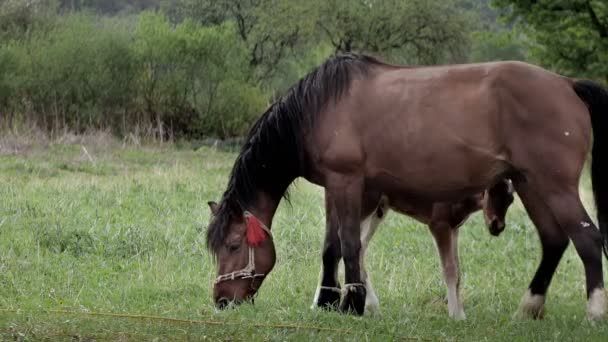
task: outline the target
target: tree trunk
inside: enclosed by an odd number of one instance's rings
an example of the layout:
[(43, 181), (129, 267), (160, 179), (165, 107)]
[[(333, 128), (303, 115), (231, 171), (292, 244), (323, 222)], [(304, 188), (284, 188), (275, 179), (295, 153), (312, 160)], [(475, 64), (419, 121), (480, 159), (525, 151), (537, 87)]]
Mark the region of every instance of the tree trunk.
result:
[(157, 124), (158, 134), (160, 138), (160, 144), (162, 147), (164, 140), (164, 135), (162, 119), (160, 114), (158, 113), (156, 114), (156, 118)]

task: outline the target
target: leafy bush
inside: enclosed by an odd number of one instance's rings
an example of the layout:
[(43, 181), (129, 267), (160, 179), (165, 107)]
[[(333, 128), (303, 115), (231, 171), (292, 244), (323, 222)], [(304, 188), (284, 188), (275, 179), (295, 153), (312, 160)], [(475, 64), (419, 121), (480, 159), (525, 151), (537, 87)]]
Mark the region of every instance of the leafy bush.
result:
[[(0, 113), (18, 113), (30, 123), (49, 131), (69, 130), (80, 132), (91, 129), (112, 128), (116, 133), (125, 134), (133, 131), (146, 132), (162, 139), (173, 136), (188, 137), (216, 136), (223, 138), (243, 134), (253, 118), (264, 108), (266, 95), (247, 79), (246, 50), (236, 36), (233, 25), (227, 24), (211, 27), (204, 27), (191, 21), (186, 21), (174, 26), (161, 14), (145, 12), (136, 17), (102, 18), (88, 14), (67, 14), (51, 29), (32, 32), (27, 39), (14, 40), (11, 44), (0, 45)], [(137, 19), (135, 25), (129, 25), (129, 19)]]

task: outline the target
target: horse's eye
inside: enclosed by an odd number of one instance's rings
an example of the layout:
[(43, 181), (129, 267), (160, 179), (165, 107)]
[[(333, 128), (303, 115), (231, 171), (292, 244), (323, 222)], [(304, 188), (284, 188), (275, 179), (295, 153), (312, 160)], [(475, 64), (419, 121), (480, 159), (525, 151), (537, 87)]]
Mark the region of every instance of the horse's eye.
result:
[(229, 245), (228, 246), (228, 250), (231, 252), (235, 252), (239, 250), (240, 248), (240, 244), (236, 244), (234, 243)]

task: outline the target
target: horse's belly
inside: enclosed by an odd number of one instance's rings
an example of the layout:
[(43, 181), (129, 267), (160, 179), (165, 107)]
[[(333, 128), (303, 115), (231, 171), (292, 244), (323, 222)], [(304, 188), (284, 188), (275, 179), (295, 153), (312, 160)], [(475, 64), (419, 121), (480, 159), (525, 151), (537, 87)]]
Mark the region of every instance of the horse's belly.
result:
[(389, 206), (392, 210), (404, 215), (411, 217), (420, 222), (425, 224), (429, 224), (431, 220), (433, 207), (433, 202), (419, 201), (413, 200), (410, 198), (404, 197), (394, 193), (388, 196), (389, 202)]
[(366, 182), (392, 197), (397, 197), (413, 203), (422, 201), (427, 202), (457, 201), (467, 196), (480, 193), (505, 175), (510, 166), (504, 161), (490, 158), (460, 158), (452, 154), (447, 153), (435, 160), (418, 161), (417, 163), (401, 163), (395, 161), (370, 165), (366, 169)]

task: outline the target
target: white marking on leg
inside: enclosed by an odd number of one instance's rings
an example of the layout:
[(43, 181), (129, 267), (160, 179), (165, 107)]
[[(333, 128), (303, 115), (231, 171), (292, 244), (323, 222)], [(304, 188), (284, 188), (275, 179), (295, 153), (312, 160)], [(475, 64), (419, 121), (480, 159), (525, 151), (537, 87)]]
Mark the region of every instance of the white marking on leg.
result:
[(374, 232), (372, 231), (376, 229), (371, 226), (377, 227), (375, 220), (377, 216), (375, 211), (361, 222), (361, 240), (360, 263), (361, 280), (365, 285), (366, 290), (365, 309), (365, 313), (373, 314), (379, 310), (379, 303), (368, 276), (365, 265), (365, 256), (370, 239)]
[[(466, 319), (462, 304), (459, 297), (458, 288), (458, 277), (456, 271), (449, 270), (446, 279), (447, 290), (448, 304), (448, 311), (450, 317), (456, 320), (462, 320)], [(448, 268), (454, 267), (452, 264)]]
[(452, 244), (453, 258), (456, 270), (455, 271), (456, 276), (455, 279), (455, 287), (454, 285), (456, 296), (456, 310), (452, 318), (459, 320), (463, 320), (467, 318), (464, 312), (463, 303), (460, 297), (460, 271), (459, 266), (458, 243), (458, 235), (459, 231), (458, 228), (453, 228), (452, 233)]
[[(448, 310), (449, 316), (456, 320), (463, 320), (466, 318), (459, 294), (459, 280), (457, 240), (458, 234), (458, 230), (447, 226), (435, 226), (432, 230), (435, 243), (439, 253), (444, 279), (447, 288)], [(444, 229), (450, 229), (448, 232)]]
[(444, 267), (445, 282), (448, 289), (448, 313), (450, 317), (456, 320), (462, 320), (466, 318), (462, 304), (460, 300), (460, 296), (458, 292), (458, 268), (457, 263), (455, 259), (456, 256), (453, 252), (452, 255), (448, 255), (447, 257), (452, 259), (451, 262), (449, 260)]
[(538, 294), (532, 294), (530, 290), (528, 289), (522, 298), (518, 312), (515, 316), (519, 316), (521, 315), (526, 318), (541, 319), (544, 317), (544, 310), (545, 296)]
[(590, 223), (585, 221), (581, 221), (580, 223), (582, 227), (586, 228), (592, 225)]
[(317, 303), (320, 295), (321, 287), (321, 280), (323, 276), (323, 270), (322, 267), (319, 276), (319, 280), (318, 284), (313, 300), (312, 304), (311, 309), (315, 309), (317, 307)]
[(602, 319), (606, 317), (608, 312), (608, 300), (606, 295), (606, 291), (602, 288), (597, 288), (592, 291), (588, 301), (587, 310), (588, 315), (588, 319), (593, 320), (598, 320)]
[(366, 294), (365, 308), (365, 312), (372, 314), (379, 313), (380, 308), (379, 303), (379, 301), (375, 292), (372, 285), (371, 281), (368, 276), (365, 280)]
[(381, 209), (383, 214), (381, 218), (377, 216), (377, 209), (369, 216), (364, 219), (361, 223), (361, 243), (360, 260), (361, 280), (365, 285), (366, 289), (365, 312), (373, 314), (379, 312), (379, 301), (366, 270), (365, 263), (365, 257), (368, 246), (379, 225), (386, 216), (388, 209), (384, 197), (380, 202)]

